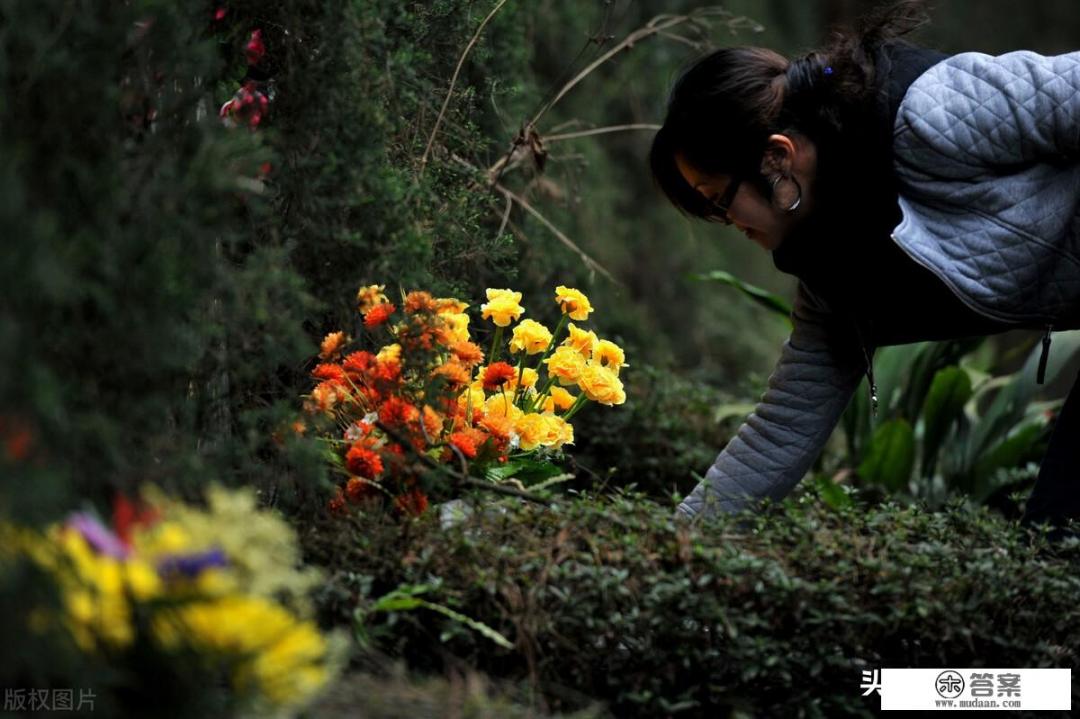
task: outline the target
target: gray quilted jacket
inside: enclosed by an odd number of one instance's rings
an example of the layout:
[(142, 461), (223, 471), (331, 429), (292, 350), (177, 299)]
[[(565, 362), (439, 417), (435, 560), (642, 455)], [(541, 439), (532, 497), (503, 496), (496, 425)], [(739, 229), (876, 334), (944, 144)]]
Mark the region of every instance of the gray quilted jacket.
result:
[[(891, 234), (893, 241), (917, 263), (933, 273), (970, 309), (990, 320), (1018, 327), (1067, 329), (1080, 328), (1080, 51), (1051, 57), (1018, 50), (997, 57), (970, 51), (942, 59), (920, 73), (903, 91), (892, 127), (893, 159), (902, 218)], [(793, 328), (759, 404), (721, 453), (698, 486), (677, 508), (681, 516), (736, 512), (766, 497), (778, 500), (789, 494), (817, 458), (863, 376), (872, 366), (871, 353), (842, 351), (828, 305), (800, 282), (792, 312)]]

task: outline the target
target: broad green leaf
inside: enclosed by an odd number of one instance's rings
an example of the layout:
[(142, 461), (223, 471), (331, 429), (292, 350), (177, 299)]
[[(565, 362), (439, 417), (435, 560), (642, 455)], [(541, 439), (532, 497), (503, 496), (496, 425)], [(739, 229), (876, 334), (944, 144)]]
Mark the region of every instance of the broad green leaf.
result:
[(777, 295), (755, 286), (744, 282), (726, 271), (717, 270), (702, 274), (692, 275), (694, 279), (701, 281), (717, 281), (736, 288), (756, 303), (762, 306), (771, 312), (782, 317), (790, 325), (790, 316), (792, 309), (784, 300)]
[(833, 481), (827, 475), (818, 475), (814, 481), (814, 485), (825, 504), (834, 509), (852, 505), (853, 501), (840, 485)]
[(865, 458), (858, 468), (858, 474), (867, 481), (883, 485), (893, 491), (906, 490), (914, 465), (915, 457), (915, 445), (913, 429), (908, 421), (901, 417), (884, 423), (875, 431)]
[(939, 451), (950, 427), (963, 412), (964, 406), (972, 394), (971, 381), (966, 371), (956, 366), (944, 368), (935, 374), (926, 397), (922, 412), (924, 424), (923, 453), (923, 474), (928, 477), (932, 475)]
[(973, 494), (981, 494), (992, 474), (999, 468), (1010, 468), (1020, 466), (1030, 458), (1034, 447), (1042, 435), (1045, 427), (1042, 423), (1033, 423), (1021, 427), (1000, 443), (978, 458), (974, 468), (975, 485), (972, 490)]

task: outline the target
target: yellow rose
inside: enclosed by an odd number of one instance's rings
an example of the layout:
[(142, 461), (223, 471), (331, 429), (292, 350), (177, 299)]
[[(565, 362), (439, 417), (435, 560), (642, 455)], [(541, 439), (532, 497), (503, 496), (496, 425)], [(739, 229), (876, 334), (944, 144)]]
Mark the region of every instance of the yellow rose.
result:
[(573, 443), (573, 429), (569, 422), (557, 416), (550, 414), (541, 415), (544, 421), (544, 430), (541, 445), (549, 447), (558, 448), (567, 443)]
[(531, 319), (522, 320), (514, 329), (509, 347), (512, 354), (522, 351), (529, 355), (540, 353), (547, 349), (552, 340), (552, 333), (541, 324)]
[(557, 411), (563, 411), (569, 409), (577, 399), (566, 390), (559, 386), (553, 386), (551, 390), (550, 396), (544, 399), (543, 411), (551, 413)]
[(569, 332), (569, 336), (563, 341), (562, 345), (572, 347), (580, 353), (587, 359), (591, 357), (597, 346), (599, 341), (594, 331), (581, 329), (571, 322), (568, 326)]
[(606, 340), (600, 340), (593, 357), (595, 361), (610, 369), (617, 375), (621, 367), (628, 366), (625, 360), (624, 351), (613, 342)]
[(485, 403), (484, 412), (486, 416), (501, 417), (505, 417), (514, 422), (524, 414), (522, 410), (513, 404), (513, 393), (505, 390), (502, 392), (498, 392), (490, 396)]
[(453, 342), (464, 342), (469, 341), (470, 335), (468, 326), (470, 319), (467, 313), (442, 313), (440, 316)]
[(547, 366), (549, 376), (557, 378), (560, 384), (565, 386), (577, 384), (586, 365), (586, 360), (580, 353), (571, 347), (565, 346), (560, 346), (544, 362)]
[[(523, 367), (520, 374), (521, 380), (520, 385), (525, 388), (534, 388), (538, 380), (538, 372), (534, 368)], [(507, 385), (507, 389), (512, 390), (517, 388), (518, 384), (518, 375), (516, 372), (514, 377)]]
[(624, 403), (626, 398), (622, 382), (612, 370), (597, 364), (589, 363), (582, 372), (578, 384), (588, 399), (610, 406)]
[(356, 297), (359, 311), (365, 314), (377, 305), (388, 302), (388, 299), (383, 292), (385, 285), (369, 285), (359, 289)]
[(514, 430), (519, 435), (520, 449), (527, 451), (533, 450), (542, 444), (548, 433), (548, 422), (542, 415), (535, 413), (528, 413), (518, 418), (514, 423)]
[(506, 327), (513, 321), (517, 321), (524, 312), (524, 308), (520, 304), (522, 293), (504, 289), (489, 289), (485, 292), (489, 301), (481, 306), (482, 319), (491, 319), (497, 326)]
[(557, 286), (555, 300), (559, 305), (562, 312), (569, 315), (571, 319), (581, 321), (586, 320), (589, 314), (593, 309), (587, 297), (580, 291), (572, 288), (568, 288), (564, 286)]

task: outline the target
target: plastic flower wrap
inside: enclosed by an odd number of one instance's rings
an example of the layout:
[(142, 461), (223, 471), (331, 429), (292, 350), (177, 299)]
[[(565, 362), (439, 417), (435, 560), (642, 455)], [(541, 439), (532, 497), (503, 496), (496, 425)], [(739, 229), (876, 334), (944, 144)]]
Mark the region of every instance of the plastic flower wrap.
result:
[(523, 318), (522, 294), (509, 289), (488, 289), (479, 310), (485, 336), (473, 338), (468, 304), (455, 298), (436, 298), (424, 291), (409, 292), (393, 303), (385, 293), (385, 285), (369, 285), (357, 291), (361, 338), (352, 340), (342, 331), (329, 333), (320, 345), (319, 362), (311, 372), (317, 383), (305, 398), (305, 408), (341, 480), (329, 509), (345, 514), (351, 506), (388, 508), (400, 514), (419, 514), (427, 509), (431, 491), (444, 499), (469, 482), (509, 480), (523, 467), (546, 467), (548, 477), (560, 472), (554, 463), (563, 447), (575, 441), (571, 418), (590, 401), (611, 406), (626, 401), (620, 371), (627, 365), (622, 348), (569, 320), (584, 322), (595, 309), (580, 290), (558, 286), (550, 314), (558, 319), (553, 331), (536, 319)]
[(303, 569), (296, 536), (283, 518), (256, 508), (254, 491), (209, 488), (206, 508), (190, 506), (150, 489), (143, 495), (148, 502), (137, 505), (121, 497), (116, 503), (111, 527), (91, 513), (76, 513), (41, 532), (8, 525), (0, 527), (0, 542), (7, 557), (23, 555), (45, 570), (56, 582), (60, 598), (59, 610), (40, 608), (31, 613), (32, 625), (65, 629), (82, 652), (115, 659), (126, 651), (144, 652), (147, 645), (171, 658), (177, 672), (184, 673), (183, 662), (194, 661), (191, 670), (221, 675), (236, 701), (271, 711), (291, 710), (304, 704), (328, 681), (341, 657), (340, 640), (325, 638), (313, 622), (308, 593), (320, 579), (316, 569)]

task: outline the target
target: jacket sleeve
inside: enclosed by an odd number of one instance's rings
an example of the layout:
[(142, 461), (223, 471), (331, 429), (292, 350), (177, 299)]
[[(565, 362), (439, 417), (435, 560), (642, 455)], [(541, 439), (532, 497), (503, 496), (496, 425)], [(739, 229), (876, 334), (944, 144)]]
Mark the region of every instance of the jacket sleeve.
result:
[(911, 84), (903, 100), (895, 124), (894, 148), (918, 169), (940, 178), (961, 179), (975, 177), (989, 170), (1038, 162), (1075, 162), (1080, 156), (1080, 51), (1048, 57), (1024, 49), (996, 56), (975, 52), (959, 53), (933, 66)]
[(718, 513), (734, 513), (766, 497), (779, 500), (791, 492), (820, 453), (846, 407), (866, 368), (866, 361), (853, 326), (830, 314), (825, 306), (800, 283), (792, 312), (793, 330), (767, 383), (767, 389), (754, 411), (719, 455), (701, 482), (677, 508), (678, 515), (689, 517)]

